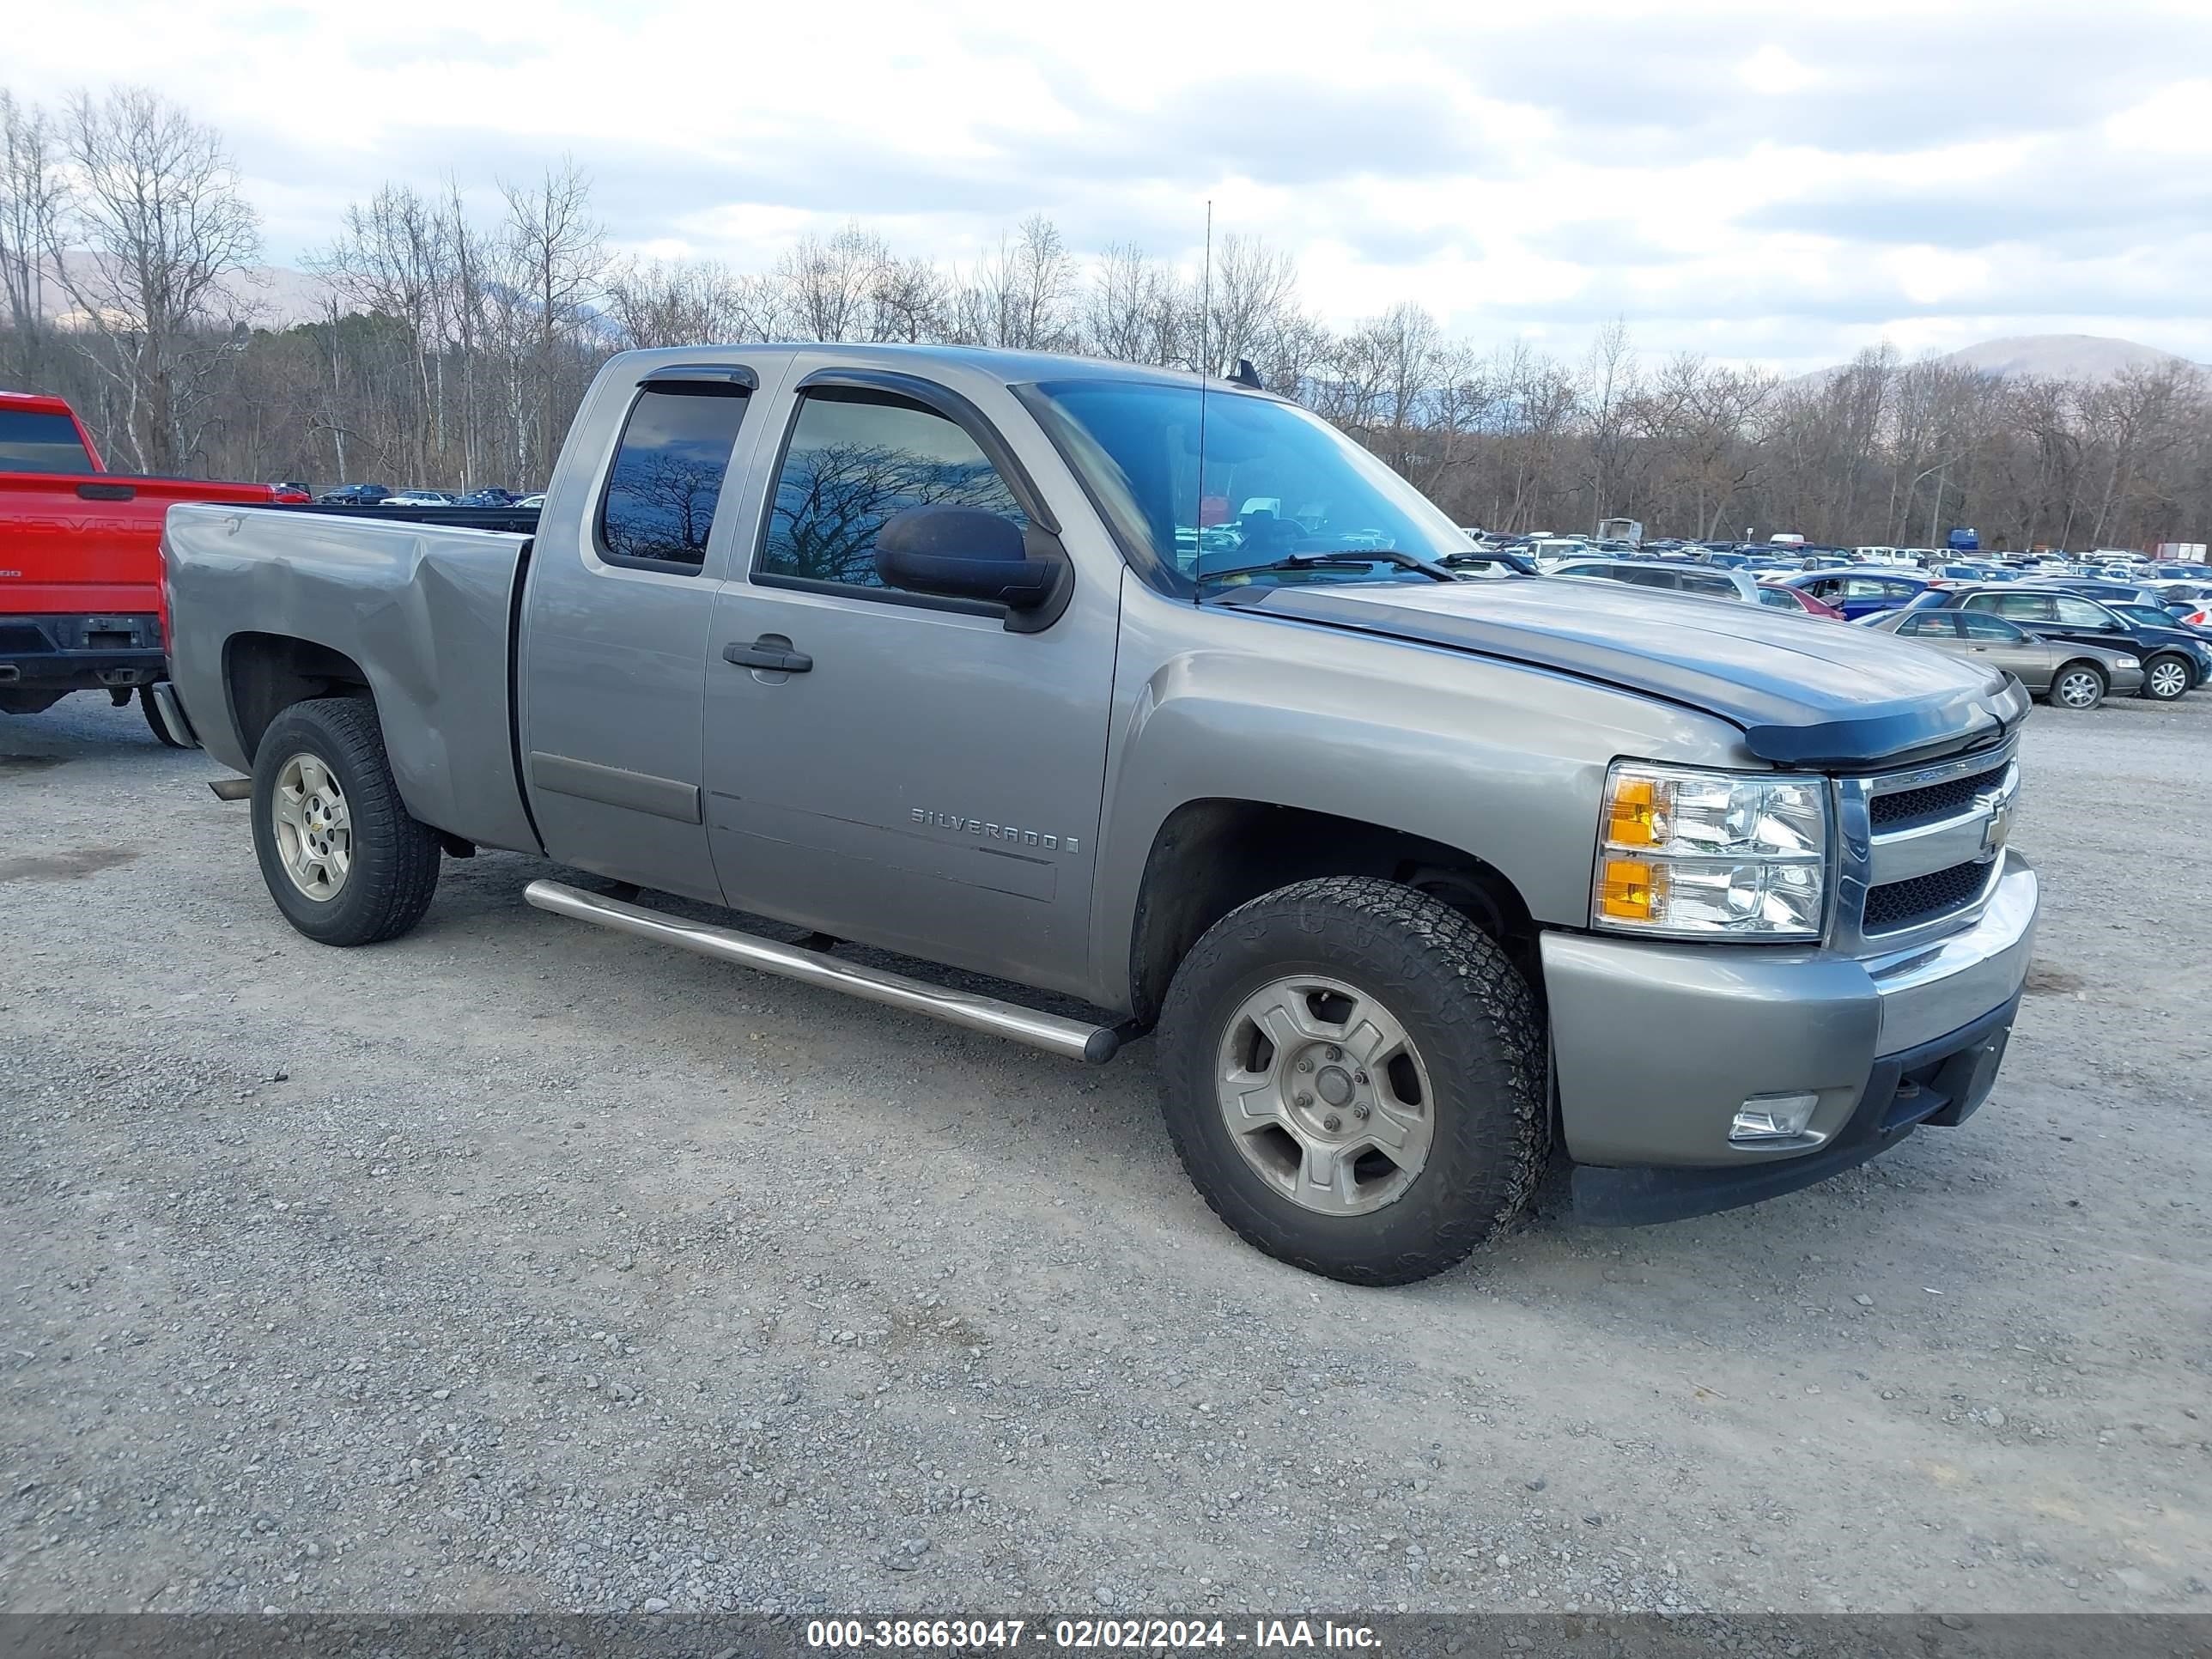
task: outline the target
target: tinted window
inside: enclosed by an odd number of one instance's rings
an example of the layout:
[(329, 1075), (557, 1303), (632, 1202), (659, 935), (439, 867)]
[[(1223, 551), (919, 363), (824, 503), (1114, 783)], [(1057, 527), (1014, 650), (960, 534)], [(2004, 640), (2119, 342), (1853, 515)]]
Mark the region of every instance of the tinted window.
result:
[(28, 410), (0, 409), (0, 470), (40, 472), (85, 473), (94, 470), (73, 422), (63, 415)]
[(731, 386), (672, 384), (648, 386), (641, 391), (625, 425), (601, 506), (599, 526), (601, 552), (617, 561), (643, 561), (696, 570), (702, 564), (714, 512), (747, 402), (744, 391)]
[(2067, 596), (2057, 596), (2054, 601), (2056, 619), (2063, 625), (2080, 628), (2111, 628), (2123, 625), (2104, 607), (2087, 599)]
[(2040, 622), (2054, 620), (2053, 599), (2046, 594), (2019, 593), (1984, 593), (1972, 596), (1966, 602), (1966, 609), (1992, 612), (2001, 617), (2021, 622)]
[(2024, 638), (2024, 630), (1995, 616), (1967, 612), (1956, 613), (1961, 633), (1970, 639), (2017, 641)]
[(866, 586), (882, 586), (873, 559), (877, 531), (886, 519), (910, 507), (950, 504), (982, 509), (1027, 524), (1006, 484), (961, 426), (915, 403), (891, 396), (834, 390), (808, 394), (800, 406), (779, 476), (767, 536), (754, 567), (757, 572)]
[(1844, 597), (1851, 599), (1890, 598), (1895, 590), (1895, 585), (1878, 578), (1853, 577), (1846, 580), (1842, 588)]
[(1899, 624), (1895, 631), (1900, 635), (1919, 637), (1955, 637), (1956, 631), (1952, 613), (1946, 611), (1921, 613), (1911, 616)]
[(1800, 611), (1802, 607), (1784, 590), (1763, 585), (1759, 591), (1759, 601), (1763, 605), (1790, 611)]

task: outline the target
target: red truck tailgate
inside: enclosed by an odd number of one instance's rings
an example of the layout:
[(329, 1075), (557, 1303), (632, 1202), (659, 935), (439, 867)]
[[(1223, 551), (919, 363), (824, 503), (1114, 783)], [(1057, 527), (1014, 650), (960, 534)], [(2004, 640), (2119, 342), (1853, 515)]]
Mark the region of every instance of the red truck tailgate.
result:
[(0, 473), (0, 614), (154, 612), (158, 607), (160, 534), (167, 508), (175, 501), (266, 503), (275, 495), (270, 485), (100, 474)]

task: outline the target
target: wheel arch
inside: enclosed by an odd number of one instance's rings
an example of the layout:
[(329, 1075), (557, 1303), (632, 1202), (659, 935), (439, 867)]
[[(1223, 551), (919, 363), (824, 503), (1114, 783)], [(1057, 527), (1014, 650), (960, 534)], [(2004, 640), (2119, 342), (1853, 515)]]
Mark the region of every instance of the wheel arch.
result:
[(1160, 822), (1147, 853), (1131, 927), (1127, 995), (1133, 1019), (1147, 1027), (1157, 1018), (1176, 968), (1199, 939), (1224, 916), (1255, 897), (1299, 881), (1327, 876), (1376, 876), (1431, 893), (1466, 915), (1503, 947), (1534, 987), (1539, 986), (1535, 922), (1522, 895), (1504, 872), (1474, 852), (1383, 824), (1279, 803), (1223, 795), (1185, 801)]
[(269, 726), (283, 709), (301, 702), (331, 696), (358, 696), (375, 701), (368, 677), (354, 658), (327, 646), (297, 636), (247, 630), (230, 635), (223, 647), (223, 681), (229, 719), (242, 750), (251, 763)]

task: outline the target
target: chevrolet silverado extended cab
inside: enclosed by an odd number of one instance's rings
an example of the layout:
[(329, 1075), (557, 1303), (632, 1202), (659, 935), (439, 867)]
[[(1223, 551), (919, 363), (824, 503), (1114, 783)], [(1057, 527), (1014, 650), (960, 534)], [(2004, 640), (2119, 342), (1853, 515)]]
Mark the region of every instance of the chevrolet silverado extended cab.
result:
[[(1572, 1159), (1577, 1209), (1612, 1223), (1689, 1216), (1792, 1190), (1975, 1110), (1990, 1089), (2029, 964), (2038, 879), (2008, 845), (2026, 695), (2008, 678), (1881, 635), (1745, 605), (1562, 581), (1508, 568), (1455, 580), (1466, 537), (1368, 453), (1294, 405), (1254, 391), (1097, 362), (948, 349), (807, 345), (632, 352), (609, 362), (580, 408), (532, 535), (268, 508), (175, 507), (164, 541), (180, 714), (238, 779), (269, 893), (293, 927), (334, 945), (392, 939), (423, 916), (444, 855), (496, 848), (543, 855), (601, 879), (529, 883), (539, 908), (1097, 1061), (1154, 1032), (1167, 1125), (1197, 1189), (1249, 1241), (1305, 1268), (1362, 1283), (1406, 1282), (1456, 1262), (1521, 1211), (1553, 1145)], [(837, 954), (847, 941), (1081, 1001), (1095, 1020), (954, 988)], [(769, 919), (744, 930), (639, 900), (657, 893)]]
[(160, 536), (166, 508), (178, 501), (267, 502), (276, 497), (272, 486), (112, 474), (106, 471), (90, 435), (64, 398), (0, 392), (0, 714), (38, 714), (72, 691), (106, 690), (119, 706), (137, 690), (149, 727), (164, 744), (179, 744), (149, 689), (166, 676), (164, 642), (157, 605)]

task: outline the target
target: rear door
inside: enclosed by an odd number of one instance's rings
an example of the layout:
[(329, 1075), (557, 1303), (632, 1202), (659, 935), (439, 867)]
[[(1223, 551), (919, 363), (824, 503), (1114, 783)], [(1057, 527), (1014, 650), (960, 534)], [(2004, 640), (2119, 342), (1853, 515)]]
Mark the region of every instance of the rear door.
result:
[(780, 400), (772, 477), (763, 481), (758, 528), (717, 599), (708, 654), (706, 811), (726, 902), (843, 937), (1036, 985), (1073, 989), (1087, 984), (1089, 908), (1119, 614), (1119, 587), (1079, 580), (1066, 611), (1040, 632), (1009, 631), (1002, 608), (888, 589), (874, 568), (875, 532), (894, 512), (929, 502), (975, 507), (1051, 529), (1054, 522), (1006, 439), (974, 404), (921, 376), (821, 368)]
[(644, 373), (635, 385), (602, 388), (568, 442), (567, 455), (605, 454), (599, 468), (558, 466), (533, 550), (521, 668), (523, 762), (539, 834), (551, 858), (606, 876), (714, 902), (720, 898), (702, 812), (703, 696), (714, 601), (732, 537), (725, 484), (740, 477), (757, 435), (752, 405), (765, 365), (738, 355), (713, 365), (684, 362)]

